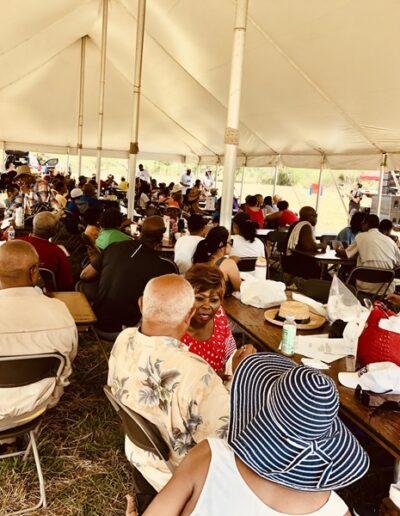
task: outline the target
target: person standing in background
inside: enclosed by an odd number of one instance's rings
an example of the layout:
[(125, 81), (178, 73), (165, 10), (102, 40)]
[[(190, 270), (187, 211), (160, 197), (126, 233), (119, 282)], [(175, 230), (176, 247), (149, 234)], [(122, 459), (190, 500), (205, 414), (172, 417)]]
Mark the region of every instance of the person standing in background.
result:
[(187, 169), (186, 171), (181, 177), (180, 183), (182, 187), (182, 195), (186, 195), (187, 190), (193, 186), (194, 182), (194, 180), (191, 174), (191, 169)]
[(362, 186), (363, 185), (359, 183), (355, 183), (352, 185), (352, 189), (349, 195), (349, 217), (351, 218), (354, 213), (358, 211), (360, 211), (361, 206), (360, 206), (363, 195), (361, 191)]

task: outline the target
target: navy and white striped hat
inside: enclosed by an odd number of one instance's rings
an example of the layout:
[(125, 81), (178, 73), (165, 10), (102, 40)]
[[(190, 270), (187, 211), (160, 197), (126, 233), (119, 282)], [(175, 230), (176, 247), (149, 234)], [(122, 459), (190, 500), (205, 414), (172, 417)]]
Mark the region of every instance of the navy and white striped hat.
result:
[(338, 418), (339, 396), (333, 380), (314, 369), (297, 365), (289, 359), (273, 353), (257, 353), (246, 358), (239, 366), (234, 375), (231, 392), (231, 416), (228, 437), (228, 442), (234, 452), (246, 465), (263, 478), (294, 489), (309, 491), (322, 491), (339, 489), (354, 482), (368, 472), (369, 458), (356, 439)]

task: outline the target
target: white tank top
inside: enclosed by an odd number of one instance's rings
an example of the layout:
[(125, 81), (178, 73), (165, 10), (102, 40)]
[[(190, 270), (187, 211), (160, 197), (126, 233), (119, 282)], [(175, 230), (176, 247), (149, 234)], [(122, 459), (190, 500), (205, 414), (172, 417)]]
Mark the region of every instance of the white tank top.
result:
[[(246, 514), (253, 516), (292, 516), (285, 513), (277, 512), (263, 503), (248, 486), (238, 471), (233, 453), (226, 441), (215, 438), (209, 438), (208, 442), (211, 450), (211, 460), (206, 480), (195, 508), (190, 516), (242, 516)], [(324, 506), (316, 511), (303, 516), (344, 516), (348, 510), (347, 506), (333, 490), (328, 500)]]

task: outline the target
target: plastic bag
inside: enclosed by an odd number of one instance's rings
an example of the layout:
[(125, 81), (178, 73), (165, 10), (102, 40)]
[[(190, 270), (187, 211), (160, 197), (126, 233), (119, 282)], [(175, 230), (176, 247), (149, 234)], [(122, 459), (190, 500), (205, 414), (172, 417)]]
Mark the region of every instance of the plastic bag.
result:
[(242, 303), (259, 308), (269, 308), (278, 305), (287, 300), (285, 290), (286, 286), (283, 282), (279, 282), (268, 280), (253, 279), (241, 283), (240, 296)]
[(354, 321), (358, 320), (364, 316), (365, 309), (363, 309), (362, 305), (355, 296), (340, 280), (336, 275), (334, 275), (331, 286), (327, 306), (327, 311), (328, 317), (331, 322), (340, 319), (346, 322)]

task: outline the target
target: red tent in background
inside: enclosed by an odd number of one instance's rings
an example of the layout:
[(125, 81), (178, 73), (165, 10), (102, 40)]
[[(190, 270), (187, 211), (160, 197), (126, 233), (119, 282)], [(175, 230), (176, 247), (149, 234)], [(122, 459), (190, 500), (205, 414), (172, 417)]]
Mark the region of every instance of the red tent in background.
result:
[(380, 179), (380, 175), (379, 171), (369, 171), (371, 172), (366, 171), (361, 175), (359, 179), (362, 181), (379, 181)]

